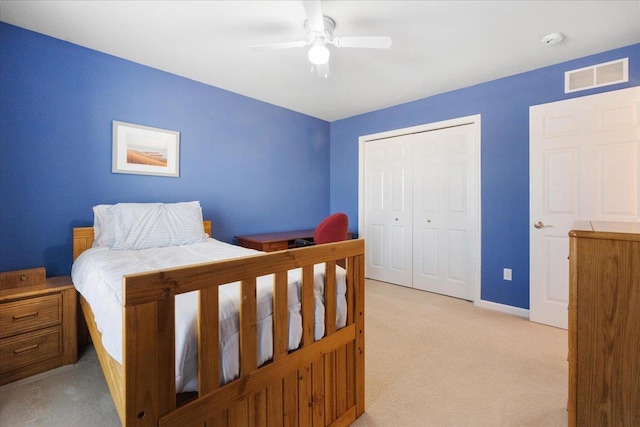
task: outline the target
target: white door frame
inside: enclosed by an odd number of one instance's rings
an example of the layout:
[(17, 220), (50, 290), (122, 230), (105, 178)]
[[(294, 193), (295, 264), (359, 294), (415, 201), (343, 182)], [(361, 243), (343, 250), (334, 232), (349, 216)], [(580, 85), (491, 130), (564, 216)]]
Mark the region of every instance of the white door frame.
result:
[(475, 115), (426, 124), (368, 135), (359, 136), (358, 193), (358, 236), (364, 236), (365, 179), (364, 148), (365, 144), (369, 141), (398, 136), (435, 130), (462, 125), (473, 124), (476, 132), (477, 150), (476, 204), (477, 230), (477, 234), (476, 238), (477, 246), (474, 251), (477, 255), (477, 264), (478, 268), (475, 274), (474, 304), (479, 305), (481, 298), (481, 224), (481, 149), (481, 114)]

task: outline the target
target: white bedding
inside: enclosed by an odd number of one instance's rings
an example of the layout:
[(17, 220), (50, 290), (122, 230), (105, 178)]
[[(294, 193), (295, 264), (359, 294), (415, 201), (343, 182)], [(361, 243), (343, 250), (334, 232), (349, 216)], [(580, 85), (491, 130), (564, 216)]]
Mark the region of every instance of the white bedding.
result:
[[(98, 329), (102, 334), (102, 342), (105, 349), (118, 363), (122, 363), (122, 275), (245, 256), (260, 252), (232, 245), (209, 238), (205, 242), (188, 245), (136, 250), (114, 250), (104, 247), (98, 247), (87, 250), (78, 257), (72, 268), (72, 279), (76, 288), (91, 306)], [(197, 291), (176, 296), (176, 392), (197, 391)], [(238, 310), (239, 282), (220, 287), (219, 299), (221, 370), (221, 383), (225, 383), (239, 376)], [(262, 364), (272, 357), (272, 275), (258, 278), (257, 290), (258, 350), (258, 363)], [(288, 303), (289, 315), (289, 350), (296, 349), (299, 345), (302, 333), (300, 294), (301, 269), (289, 271)], [(324, 264), (317, 264), (315, 268), (314, 288), (315, 300), (315, 340), (320, 339), (324, 334)], [(346, 323), (346, 279), (344, 270), (337, 267), (337, 310), (336, 327), (341, 329)]]

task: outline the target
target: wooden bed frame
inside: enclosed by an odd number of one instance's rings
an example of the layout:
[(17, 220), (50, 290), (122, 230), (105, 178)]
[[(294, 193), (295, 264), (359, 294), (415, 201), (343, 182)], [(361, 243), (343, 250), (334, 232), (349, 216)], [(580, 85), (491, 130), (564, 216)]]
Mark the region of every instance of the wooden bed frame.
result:
[[(361, 239), (342, 242), (261, 254), (248, 257), (138, 274), (123, 276), (123, 365), (119, 364), (106, 353), (90, 307), (82, 297), (80, 303), (94, 345), (122, 424), (126, 426), (151, 425), (174, 426), (198, 425), (215, 426), (347, 426), (364, 412), (364, 243)], [(177, 402), (175, 387), (175, 362), (174, 299), (177, 294), (200, 290), (198, 353), (198, 393), (185, 402)], [(219, 387), (218, 285), (241, 281), (240, 334), (240, 378)], [(256, 333), (256, 277), (275, 273), (273, 320), (273, 359), (257, 368)], [(287, 270), (303, 268), (301, 298), (302, 302), (303, 334), (300, 349), (288, 352)], [(313, 265), (324, 262), (327, 266), (325, 289), (325, 337), (314, 342)], [(339, 259), (347, 259), (347, 325), (339, 330), (335, 328), (336, 300), (335, 264)], [(73, 228), (73, 259), (92, 246), (94, 235), (92, 227)], [(205, 231), (210, 234), (211, 223), (205, 220)]]

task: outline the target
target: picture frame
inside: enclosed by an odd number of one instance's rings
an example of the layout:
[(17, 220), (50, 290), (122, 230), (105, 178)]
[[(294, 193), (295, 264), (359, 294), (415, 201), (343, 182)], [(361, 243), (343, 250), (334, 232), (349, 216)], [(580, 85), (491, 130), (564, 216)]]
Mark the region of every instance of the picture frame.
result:
[(114, 120), (112, 129), (113, 137), (112, 172), (116, 173), (150, 175), (172, 177), (179, 177), (180, 132), (129, 123)]

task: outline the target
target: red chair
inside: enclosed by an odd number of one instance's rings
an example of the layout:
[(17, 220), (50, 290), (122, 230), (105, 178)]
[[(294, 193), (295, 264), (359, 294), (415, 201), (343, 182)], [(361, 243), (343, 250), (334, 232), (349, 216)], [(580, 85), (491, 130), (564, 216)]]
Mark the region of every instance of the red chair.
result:
[(315, 244), (321, 244), (347, 240), (348, 236), (348, 216), (344, 213), (335, 213), (322, 220), (315, 230), (313, 238)]
[(342, 213), (334, 213), (321, 221), (314, 231), (313, 242), (303, 239), (295, 239), (295, 246), (307, 246), (317, 244), (321, 244), (347, 240), (348, 236), (348, 218), (346, 214)]

